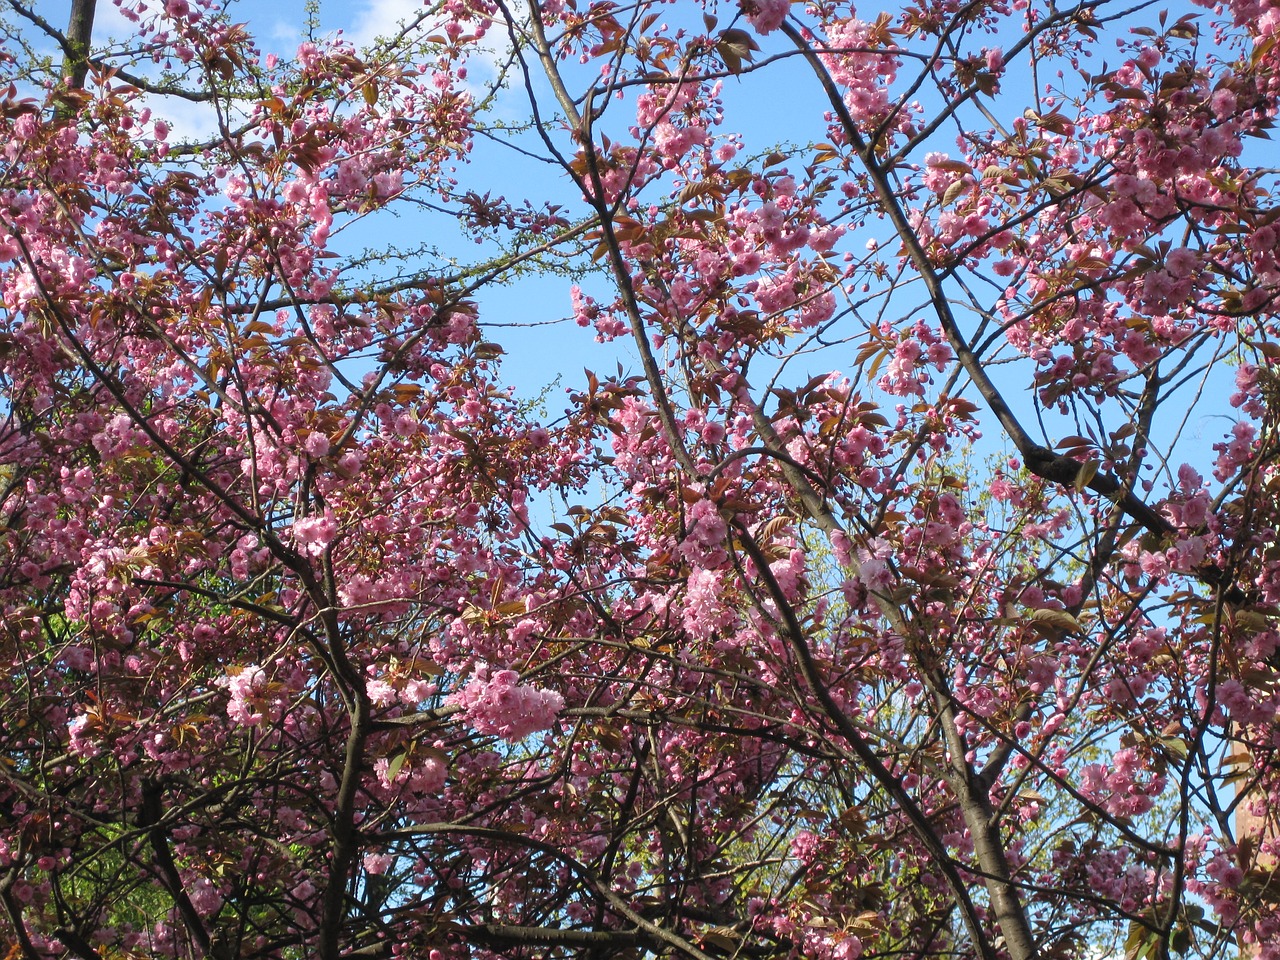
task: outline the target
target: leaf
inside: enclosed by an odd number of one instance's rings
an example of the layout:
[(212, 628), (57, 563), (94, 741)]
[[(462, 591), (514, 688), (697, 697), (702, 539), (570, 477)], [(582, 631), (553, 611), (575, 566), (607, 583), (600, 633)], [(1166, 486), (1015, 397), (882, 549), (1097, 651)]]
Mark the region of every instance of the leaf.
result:
[(792, 522), (791, 518), (784, 515), (771, 518), (760, 527), (756, 536), (757, 540), (763, 543), (766, 543), (773, 539), (780, 532), (790, 526)]
[(1143, 100), (1149, 99), (1146, 92), (1138, 88), (1119, 85), (1114, 83), (1107, 85), (1107, 89), (1118, 99)]
[(1247, 872), (1238, 889), (1241, 896), (1246, 898), (1262, 900), (1270, 904), (1280, 904), (1280, 868), (1259, 866)]
[[(712, 210), (701, 209), (684, 212), (686, 219), (696, 222), (707, 223), (714, 223), (722, 220), (722, 214)], [(701, 231), (693, 230), (689, 231), (674, 231), (671, 236), (697, 239), (701, 237)]]
[(1252, 754), (1246, 749), (1242, 748), (1238, 748), (1222, 760), (1222, 766), (1248, 769), (1252, 766), (1253, 760)]
[(965, 398), (959, 397), (953, 397), (946, 402), (952, 416), (962, 420), (970, 421), (974, 420), (973, 414), (979, 409), (978, 404)]
[(1235, 623), (1250, 632), (1262, 632), (1268, 630), (1272, 625), (1271, 621), (1265, 614), (1252, 610), (1236, 610), (1233, 616)]
[(1246, 668), (1240, 671), (1240, 678), (1248, 687), (1268, 692), (1275, 687), (1280, 679), (1280, 675), (1272, 670), (1264, 668), (1258, 669)]
[(1057, 609), (1049, 609), (1041, 608), (1029, 612), (1028, 618), (1035, 624), (1074, 633), (1084, 633), (1084, 628), (1073, 615), (1066, 611)]
[(1280, 344), (1272, 341), (1261, 341), (1254, 345), (1258, 352), (1270, 360), (1280, 360)]
[(1160, 944), (1160, 938), (1158, 934), (1139, 922), (1134, 921), (1130, 924), (1125, 943), (1125, 960), (1143, 960), (1155, 954)]
[(974, 171), (971, 165), (961, 160), (950, 158), (945, 158), (927, 164), (935, 169), (962, 174), (970, 174)]
[(730, 954), (736, 953), (739, 949), (743, 939), (741, 935), (729, 927), (719, 927), (706, 931), (700, 936), (704, 946), (710, 946)]
[(840, 157), (840, 153), (834, 145), (825, 142), (814, 145), (815, 152), (814, 160), (814, 164), (820, 164)]
[(398, 750), (389, 761), (386, 774), (387, 783), (393, 783), (403, 768), (407, 759), (408, 754), (407, 750)]
[(1074, 488), (1077, 492), (1083, 492), (1095, 478), (1099, 471), (1099, 462), (1091, 460), (1081, 464), (1073, 484)]
[(942, 201), (943, 206), (949, 205), (969, 189), (969, 183), (964, 179), (956, 181), (949, 186), (943, 194)]
[(1053, 133), (1062, 134), (1066, 133), (1072, 129), (1074, 124), (1065, 116), (1056, 110), (1048, 114), (1042, 115), (1037, 118), (1038, 126)]
[(693, 181), (686, 184), (677, 195), (677, 201), (681, 206), (693, 200), (706, 196), (714, 196), (721, 197), (723, 189), (721, 185), (713, 181)]
[(730, 28), (722, 32), (720, 36), (720, 43), (730, 44), (741, 51), (741, 55), (746, 59), (750, 59), (750, 54), (759, 51), (760, 47), (749, 32), (735, 28)]
[(1183, 954), (1187, 952), (1193, 944), (1193, 938), (1191, 929), (1188, 925), (1179, 923), (1173, 928), (1170, 940), (1170, 946), (1172, 951), (1179, 954)]
[(1251, 55), (1251, 66), (1258, 67), (1271, 51), (1274, 47), (1280, 34), (1273, 33), (1255, 44), (1254, 50)]
[(863, 910), (852, 921), (849, 926), (849, 931), (858, 936), (863, 937), (873, 935), (881, 930), (885, 924), (879, 912), (872, 910)]
[(1018, 173), (1010, 168), (1000, 166), (993, 164), (987, 166), (982, 173), (983, 180), (993, 180), (998, 179), (1007, 184), (1016, 184), (1021, 182), (1021, 178)]
[(742, 72), (744, 61), (748, 62), (752, 61), (753, 52), (760, 49), (751, 35), (744, 31), (736, 28), (731, 28), (722, 32), (716, 44), (716, 50), (731, 74), (737, 75)]

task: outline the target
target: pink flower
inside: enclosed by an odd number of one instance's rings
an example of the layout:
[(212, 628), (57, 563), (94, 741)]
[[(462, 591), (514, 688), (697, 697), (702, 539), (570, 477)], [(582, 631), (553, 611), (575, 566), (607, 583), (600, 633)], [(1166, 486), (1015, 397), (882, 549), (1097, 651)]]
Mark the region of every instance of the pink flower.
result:
[(687, 534), (680, 548), (682, 555), (692, 564), (706, 568), (712, 568), (719, 565), (725, 557), (724, 542), (728, 532), (728, 527), (715, 504), (708, 500), (699, 500), (689, 507), (687, 521)]
[(1179, 279), (1195, 275), (1199, 272), (1200, 256), (1193, 251), (1184, 247), (1171, 249), (1166, 256), (1165, 269), (1173, 276)]
[(363, 863), (366, 872), (372, 875), (384, 875), (394, 862), (393, 856), (387, 854), (369, 853), (364, 856)]
[(767, 34), (780, 27), (789, 10), (790, 0), (744, 0), (742, 8), (752, 26), (762, 34)]
[(868, 588), (874, 591), (882, 592), (888, 589), (894, 581), (893, 574), (888, 562), (892, 557), (892, 548), (885, 542), (877, 538), (869, 541), (867, 547), (858, 551), (860, 564), (859, 577)]
[(85, 758), (92, 758), (98, 756), (101, 752), (101, 748), (93, 739), (96, 730), (90, 715), (82, 714), (70, 722), (68, 726), (69, 740), (68, 749), (72, 753)]
[(1194, 468), (1189, 465), (1184, 463), (1178, 469), (1178, 479), (1179, 485), (1184, 493), (1191, 494), (1198, 492), (1203, 484), (1203, 480), (1201, 476)]
[(209, 878), (200, 877), (187, 886), (187, 892), (192, 905), (202, 917), (210, 917), (217, 913), (223, 902), (223, 898), (217, 886)]
[(499, 670), (491, 675), (487, 665), (481, 665), (464, 688), (451, 696), (449, 702), (464, 708), (471, 726), (479, 733), (497, 735), (510, 742), (518, 741), (535, 732), (550, 728), (565, 705), (563, 697), (555, 692), (520, 683), (518, 674), (512, 670)]
[(305, 518), (295, 521), (292, 527), (292, 536), (304, 553), (319, 557), (334, 539), (337, 533), (337, 521), (327, 507), (323, 515)]
[(829, 539), (835, 559), (842, 567), (849, 567), (852, 563), (852, 542), (844, 531), (838, 530), (830, 534)]
[(259, 665), (249, 665), (234, 671), (217, 682), (228, 691), (230, 696), (227, 706), (227, 714), (230, 719), (245, 726), (256, 726), (264, 719), (259, 696), (267, 687), (268, 681), (265, 671)]
[(820, 838), (815, 834), (805, 829), (796, 834), (791, 843), (791, 855), (803, 863), (811, 863), (817, 859), (822, 851), (822, 843)]
[(688, 586), (682, 616), (683, 626), (690, 636), (705, 641), (728, 620), (722, 597), (724, 585), (719, 572), (703, 569), (694, 569), (688, 578)]
[(390, 757), (379, 758), (374, 764), (374, 774), (383, 787), (390, 788), (394, 786), (405, 789), (408, 793), (423, 796), (434, 796), (440, 792), (448, 779), (448, 766), (445, 760), (434, 751), (424, 756), (418, 757), (411, 762), (402, 756), (401, 766), (392, 774)]
[(380, 680), (371, 680), (366, 683), (366, 692), (370, 700), (375, 706), (385, 707), (397, 702), (397, 694), (394, 688), (387, 682)]
[(304, 449), (310, 457), (318, 460), (328, 455), (330, 448), (330, 443), (326, 435), (320, 431), (314, 431), (307, 436), (304, 445)]

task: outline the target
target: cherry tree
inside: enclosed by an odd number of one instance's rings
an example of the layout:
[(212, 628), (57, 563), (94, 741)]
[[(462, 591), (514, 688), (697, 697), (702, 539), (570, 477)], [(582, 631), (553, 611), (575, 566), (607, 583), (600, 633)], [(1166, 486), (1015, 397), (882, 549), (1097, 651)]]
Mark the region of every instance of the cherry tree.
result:
[[(1280, 98), (1280, 5), (1267, 0), (1168, 10), (1148, 3), (932, 0), (878, 11), (838, 3), (444, 0), (362, 50), (335, 36), (273, 54), (211, 0), (120, 0), (131, 36), (93, 46), (94, 3), (77, 0), (68, 28), (22, 0), (7, 0), (0, 176), (0, 605), (0, 941), (12, 958), (871, 957), (1279, 956), (1280, 455), (1280, 217), (1268, 135)], [(534, 284), (561, 323), (538, 331), (546, 358), (599, 357), (565, 394), (521, 395), (503, 374), (502, 324), (524, 323), (511, 294)], [(557, 175), (510, 176), (505, 196), (485, 186), (496, 164)], [(208, 134), (175, 133), (177, 105), (208, 117)], [(781, 89), (786, 115), (763, 116), (757, 103)]]

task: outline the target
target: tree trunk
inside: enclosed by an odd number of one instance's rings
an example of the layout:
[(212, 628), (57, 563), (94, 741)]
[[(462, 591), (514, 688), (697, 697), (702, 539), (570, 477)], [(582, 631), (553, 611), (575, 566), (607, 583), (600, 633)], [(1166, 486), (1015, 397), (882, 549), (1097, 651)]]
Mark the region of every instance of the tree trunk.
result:
[(69, 17), (66, 37), (67, 47), (63, 62), (62, 74), (70, 89), (82, 89), (86, 78), (89, 65), (89, 52), (97, 0), (73, 0)]

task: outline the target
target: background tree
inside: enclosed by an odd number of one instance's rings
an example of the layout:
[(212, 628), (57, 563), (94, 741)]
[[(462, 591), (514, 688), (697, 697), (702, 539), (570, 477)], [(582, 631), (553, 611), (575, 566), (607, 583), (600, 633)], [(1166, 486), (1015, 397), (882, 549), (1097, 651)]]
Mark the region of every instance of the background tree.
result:
[[(13, 957), (930, 957), (1217, 956), (1237, 948), (1280, 956), (1276, 875), (1277, 742), (1276, 243), (1275, 172), (1247, 138), (1265, 136), (1277, 109), (1280, 6), (1244, 0), (1209, 11), (949, 0), (879, 13), (836, 4), (437, 4), (370, 49), (310, 40), (282, 61), (209, 3), (120, 4), (136, 35), (98, 50), (11, 0), (12, 21), (59, 43), (73, 76), (32, 95), (33, 64), (5, 59), (0, 214), (3, 685), (0, 757), (0, 930)], [(551, 421), (505, 387), (485, 305), (495, 285), (576, 274), (562, 309), (599, 341), (629, 344), (636, 372), (587, 376)], [(563, 172), (566, 185), (507, 199), (479, 192), (481, 147)], [(779, 77), (813, 140), (779, 145), (742, 101)], [(156, 93), (207, 105), (217, 132), (201, 143), (175, 138)], [(422, 244), (410, 252), (357, 252), (360, 231), (396, 212)], [(486, 36), (498, 48), (492, 91), (474, 79)], [(545, 337), (550, 357), (583, 335), (569, 324)], [(501, 122), (522, 91), (530, 122)], [(463, 263), (457, 230), (481, 243)]]

